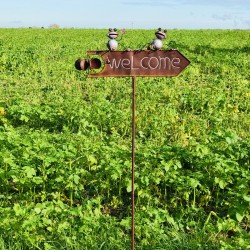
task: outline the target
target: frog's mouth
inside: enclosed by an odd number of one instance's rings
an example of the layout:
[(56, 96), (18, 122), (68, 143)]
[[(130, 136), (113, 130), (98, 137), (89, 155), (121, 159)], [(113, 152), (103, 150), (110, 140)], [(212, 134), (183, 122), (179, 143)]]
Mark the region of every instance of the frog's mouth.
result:
[(166, 36), (164, 33), (160, 32), (156, 32), (156, 35), (162, 38), (165, 38)]
[(118, 36), (118, 33), (116, 32), (111, 32), (107, 34), (110, 36)]

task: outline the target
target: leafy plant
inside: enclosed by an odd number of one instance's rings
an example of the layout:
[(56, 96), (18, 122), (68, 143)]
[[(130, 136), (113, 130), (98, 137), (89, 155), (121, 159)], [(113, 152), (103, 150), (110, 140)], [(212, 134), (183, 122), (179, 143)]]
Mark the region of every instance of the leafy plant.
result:
[[(131, 78), (88, 79), (85, 73), (74, 70), (74, 63), (77, 58), (86, 56), (84, 51), (106, 49), (105, 30), (95, 30), (96, 41), (92, 42), (92, 29), (0, 29), (0, 221), (0, 250), (15, 249), (130, 249), (131, 208)], [(250, 32), (237, 30), (169, 30), (169, 44), (180, 51), (191, 61), (191, 65), (179, 76), (174, 78), (137, 78), (136, 148), (136, 210), (135, 215), (136, 249), (249, 249), (249, 229), (249, 167), (250, 163), (249, 80), (249, 46)], [(124, 48), (138, 49), (153, 37), (150, 30), (127, 30)]]

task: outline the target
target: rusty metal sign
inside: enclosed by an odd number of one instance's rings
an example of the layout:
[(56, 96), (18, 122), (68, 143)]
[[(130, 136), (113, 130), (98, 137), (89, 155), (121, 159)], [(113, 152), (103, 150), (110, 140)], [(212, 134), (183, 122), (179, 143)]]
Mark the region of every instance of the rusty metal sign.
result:
[(158, 50), (154, 51), (150, 50), (136, 50), (132, 51), (88, 51), (87, 54), (92, 55), (101, 56), (102, 64), (98, 58), (94, 58), (92, 61), (92, 65), (98, 65), (104, 64), (103, 68), (100, 72), (96, 73), (89, 73), (88, 77), (114, 77), (137, 76), (176, 76), (180, 74), (191, 62), (177, 50)]

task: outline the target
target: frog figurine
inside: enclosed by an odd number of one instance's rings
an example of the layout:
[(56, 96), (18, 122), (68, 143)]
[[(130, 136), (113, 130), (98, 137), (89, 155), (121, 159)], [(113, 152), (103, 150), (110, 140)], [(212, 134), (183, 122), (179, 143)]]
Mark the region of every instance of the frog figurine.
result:
[(166, 32), (167, 34), (167, 30), (162, 31), (161, 27), (160, 29), (159, 27), (158, 31), (155, 32), (156, 38), (157, 39), (154, 39), (151, 43), (151, 48), (155, 50), (158, 50), (162, 48), (163, 44), (162, 40), (163, 40), (167, 37)]
[[(108, 34), (107, 32), (107, 36), (111, 39), (107, 42), (107, 46), (110, 51), (114, 51), (117, 50), (118, 47), (118, 43), (116, 39), (117, 39), (118, 35), (117, 29), (115, 27), (114, 29), (110, 28)], [(119, 40), (119, 41), (122, 40), (123, 35), (127, 32), (125, 31), (127, 30), (123, 29), (121, 31), (121, 36)]]
[(116, 28), (112, 29), (110, 27), (108, 34), (107, 32), (107, 36), (111, 39), (107, 42), (107, 46), (109, 50), (114, 51), (118, 48), (118, 42), (116, 40), (117, 36), (118, 38), (118, 33)]

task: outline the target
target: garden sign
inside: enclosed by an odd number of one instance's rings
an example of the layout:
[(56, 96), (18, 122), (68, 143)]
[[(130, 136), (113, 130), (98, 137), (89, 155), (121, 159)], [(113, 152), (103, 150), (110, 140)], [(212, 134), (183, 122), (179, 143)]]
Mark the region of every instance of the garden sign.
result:
[[(143, 50), (117, 50), (118, 46), (118, 43), (116, 39), (118, 37), (118, 33), (116, 29), (109, 29), (107, 35), (110, 39), (107, 43), (108, 50), (100, 51), (87, 51), (87, 55), (92, 57), (89, 59), (79, 59), (74, 63), (77, 70), (88, 70), (88, 77), (132, 77), (132, 90), (133, 88), (132, 97), (132, 190), (132, 204), (131, 243), (131, 249), (134, 250), (134, 242), (135, 226), (134, 221), (135, 199), (134, 193), (135, 173), (135, 122), (136, 100), (136, 76), (141, 77), (151, 77), (178, 76), (191, 62), (177, 50), (173, 49), (169, 50), (162, 50), (163, 41), (166, 37), (166, 30), (162, 31), (160, 28), (155, 32), (156, 38)], [(125, 30), (122, 30), (122, 35), (125, 35)]]

